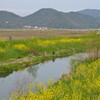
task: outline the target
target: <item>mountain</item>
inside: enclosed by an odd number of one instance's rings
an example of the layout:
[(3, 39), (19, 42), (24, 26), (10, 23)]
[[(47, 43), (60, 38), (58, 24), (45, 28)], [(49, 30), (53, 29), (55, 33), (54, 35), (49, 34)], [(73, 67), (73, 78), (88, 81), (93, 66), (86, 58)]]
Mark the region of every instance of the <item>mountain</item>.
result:
[(99, 28), (100, 26), (100, 22), (97, 20), (100, 20), (88, 15), (82, 14), (75, 12), (69, 12), (71, 13), (67, 13), (67, 17), (69, 17), (72, 22), (75, 23), (74, 27), (77, 28), (89, 28), (87, 29), (92, 28)]
[(21, 28), (22, 24), (21, 26), (22, 23), (22, 21), (23, 19), (19, 16), (11, 12), (5, 11), (0, 11), (0, 28), (18, 28), (20, 26)]
[(97, 18), (95, 18), (89, 15), (78, 13), (80, 12), (72, 12), (66, 13), (59, 11), (56, 10), (51, 8), (44, 8), (42, 9), (41, 9), (30, 15), (23, 17), (21, 17), (13, 13), (4, 11), (0, 11), (0, 28), (23, 28), (25, 26), (34, 26), (32, 27), (36, 26), (41, 27), (56, 28), (67, 28), (71, 29), (80, 28), (100, 28), (100, 20)]
[(97, 19), (91, 16), (90, 16), (83, 14), (82, 14), (75, 12), (66, 13), (62, 12), (49, 8), (44, 8), (46, 9), (41, 9), (38, 11), (28, 16), (27, 16), (24, 18), (27, 22), (26, 21), (27, 25), (43, 27), (56, 28), (95, 28), (100, 26), (100, 24)]
[(70, 24), (74, 24), (67, 18), (66, 14), (65, 14), (62, 12), (60, 12), (56, 10), (49, 8), (45, 9), (41, 9), (38, 11), (30, 15), (25, 17), (26, 22), (27, 20), (28, 25), (37, 26), (41, 27), (42, 25), (42, 27), (57, 28), (69, 28)]
[(88, 15), (98, 18), (100, 18), (100, 10), (94, 9), (87, 9), (83, 10), (77, 12), (79, 13)]

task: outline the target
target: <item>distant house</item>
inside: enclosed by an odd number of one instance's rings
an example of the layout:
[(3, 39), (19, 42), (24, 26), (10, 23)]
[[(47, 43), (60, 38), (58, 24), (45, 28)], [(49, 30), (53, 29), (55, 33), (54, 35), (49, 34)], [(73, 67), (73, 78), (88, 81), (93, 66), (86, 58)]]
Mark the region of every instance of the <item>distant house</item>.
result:
[(7, 21), (4, 23), (8, 24), (10, 22)]
[(31, 27), (33, 26), (24, 26), (24, 28), (29, 29), (33, 28)]

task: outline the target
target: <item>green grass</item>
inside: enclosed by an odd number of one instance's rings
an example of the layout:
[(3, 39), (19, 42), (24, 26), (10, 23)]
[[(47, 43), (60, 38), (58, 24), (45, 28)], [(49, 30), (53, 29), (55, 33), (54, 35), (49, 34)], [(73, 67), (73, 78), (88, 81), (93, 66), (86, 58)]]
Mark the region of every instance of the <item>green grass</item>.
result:
[[(100, 47), (99, 45), (100, 39), (100, 35), (98, 34), (97, 36), (96, 33), (98, 31), (94, 31), (90, 33), (88, 33), (85, 35), (80, 36), (66, 37), (57, 37), (51, 38), (53, 37), (43, 38), (34, 38), (22, 40), (13, 40), (9, 41), (3, 40), (0, 39), (0, 73), (3, 72), (9, 72), (14, 70), (18, 70), (18, 66), (21, 66), (18, 64), (22, 64), (23, 65), (25, 63), (24, 58), (28, 57), (28, 59), (32, 58), (30, 62), (30, 60), (27, 61), (27, 63), (37, 62), (39, 61), (41, 62), (47, 59), (52, 59), (52, 53), (54, 50), (57, 56), (55, 57), (67, 56), (72, 55), (78, 53), (89, 51), (95, 48), (96, 48), (96, 51), (98, 51)], [(19, 59), (23, 59), (22, 62), (16, 62), (14, 66), (15, 67), (10, 67), (14, 65), (13, 64), (9, 62), (17, 61)], [(28, 63), (27, 65), (29, 65)]]

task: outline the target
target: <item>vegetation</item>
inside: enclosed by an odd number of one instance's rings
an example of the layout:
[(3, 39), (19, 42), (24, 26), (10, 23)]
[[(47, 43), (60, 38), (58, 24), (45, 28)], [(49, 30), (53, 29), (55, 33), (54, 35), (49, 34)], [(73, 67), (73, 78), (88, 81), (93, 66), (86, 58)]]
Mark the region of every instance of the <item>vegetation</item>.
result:
[[(16, 92), (11, 96), (10, 100), (99, 100), (100, 98), (100, 67), (100, 58), (99, 60), (93, 61), (88, 60), (83, 62), (72, 68), (71, 73), (68, 75), (64, 74), (59, 82), (58, 82), (53, 85), (53, 80), (47, 82), (49, 85), (50, 86), (46, 89), (45, 89), (43, 84), (41, 83), (37, 85), (37, 88), (34, 88), (34, 84), (31, 84), (27, 86), (27, 92), (24, 93), (23, 91)], [(36, 94), (35, 92), (34, 94), (34, 90), (37, 90)]]
[[(60, 80), (56, 83), (55, 84), (53, 80), (51, 80), (47, 82), (48, 86), (46, 89), (42, 83), (41, 83), (34, 87), (34, 84), (31, 84), (27, 86), (27, 91), (23, 91), (21, 90), (16, 92), (12, 94), (10, 100), (35, 100), (33, 99), (40, 100), (66, 100), (99, 100), (100, 98), (100, 74), (99, 76), (100, 70), (100, 45), (99, 47), (100, 39), (100, 34), (95, 34), (98, 32), (96, 31), (92, 31), (91, 33), (87, 33), (87, 35), (78, 36), (70, 37), (56, 37), (40, 38), (36, 38), (34, 37), (30, 39), (18, 40), (13, 40), (9, 41), (3, 40), (0, 39), (0, 58), (3, 58), (1, 59), (0, 60), (0, 72), (3, 73), (12, 72), (13, 70), (17, 70), (24, 67), (28, 66), (30, 64), (35, 64), (41, 62), (45, 60), (55, 58), (53, 57), (58, 57), (75, 54), (76, 53), (84, 52), (88, 52), (90, 55), (88, 59), (87, 57), (87, 60), (81, 62), (75, 66), (75, 65), (71, 68), (71, 72), (68, 75), (64, 74), (62, 76)], [(56, 56), (53, 56), (52, 53), (54, 50), (56, 54)]]
[[(94, 56), (94, 60), (98, 59), (99, 57), (99, 52), (100, 48), (99, 44), (100, 38), (98, 33), (96, 36), (96, 32), (98, 31), (95, 31), (87, 33), (87, 35), (78, 36), (70, 37), (59, 37), (37, 38), (34, 37), (30, 39), (18, 40), (11, 40), (7, 41), (7, 40), (0, 39), (0, 73), (10, 73), (15, 70), (17, 70), (21, 68), (27, 67), (29, 65), (36, 64), (40, 62), (43, 62), (44, 60), (48, 60), (53, 58), (56, 57), (66, 56), (71, 55), (77, 53), (88, 51), (89, 53), (91, 50), (92, 54), (91, 54), (93, 58)], [(52, 53), (54, 50), (56, 54), (56, 56), (53, 56)]]
[[(56, 57), (52, 55), (52, 52), (55, 51), (57, 56), (61, 56), (70, 55), (75, 53), (82, 52), (84, 48), (85, 49), (83, 44), (85, 40), (80, 37), (61, 37), (63, 38), (59, 37), (54, 37), (56, 38), (35, 38), (24, 40), (14, 40), (10, 41), (0, 40), (1, 44), (0, 42), (0, 73), (4, 73), (6, 71), (10, 72), (8, 71), (16, 70), (16, 65), (20, 63), (22, 65), (26, 62), (27, 64), (31, 62), (34, 62), (36, 58), (40, 59), (37, 61), (42, 61), (46, 59), (50, 59), (54, 57)], [(11, 66), (15, 65), (15, 67), (7, 67), (11, 65)], [(78, 46), (79, 48), (76, 47)], [(12, 70), (10, 69), (12, 68)], [(18, 67), (17, 68), (18, 70)]]

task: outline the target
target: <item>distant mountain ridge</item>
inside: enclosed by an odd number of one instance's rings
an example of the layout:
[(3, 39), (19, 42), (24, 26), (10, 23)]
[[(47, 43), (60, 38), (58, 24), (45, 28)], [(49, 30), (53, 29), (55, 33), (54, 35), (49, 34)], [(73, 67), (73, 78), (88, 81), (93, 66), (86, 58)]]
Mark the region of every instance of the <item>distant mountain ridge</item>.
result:
[(72, 12), (66, 13), (59, 11), (56, 10), (51, 8), (44, 8), (42, 9), (41, 9), (34, 13), (24, 17), (21, 17), (13, 13), (5, 11), (0, 11), (0, 28), (16, 28), (14, 29), (19, 28), (23, 28), (25, 26), (30, 26), (34, 27), (36, 26), (41, 27), (56, 28), (65, 28), (74, 29), (78, 28), (81, 29), (88, 28), (86, 29), (91, 28), (100, 28), (100, 21), (99, 19), (89, 15), (83, 14), (79, 12)]
[(88, 15), (98, 18), (100, 18), (100, 10), (98, 9), (87, 9), (83, 10), (77, 12), (79, 13)]

